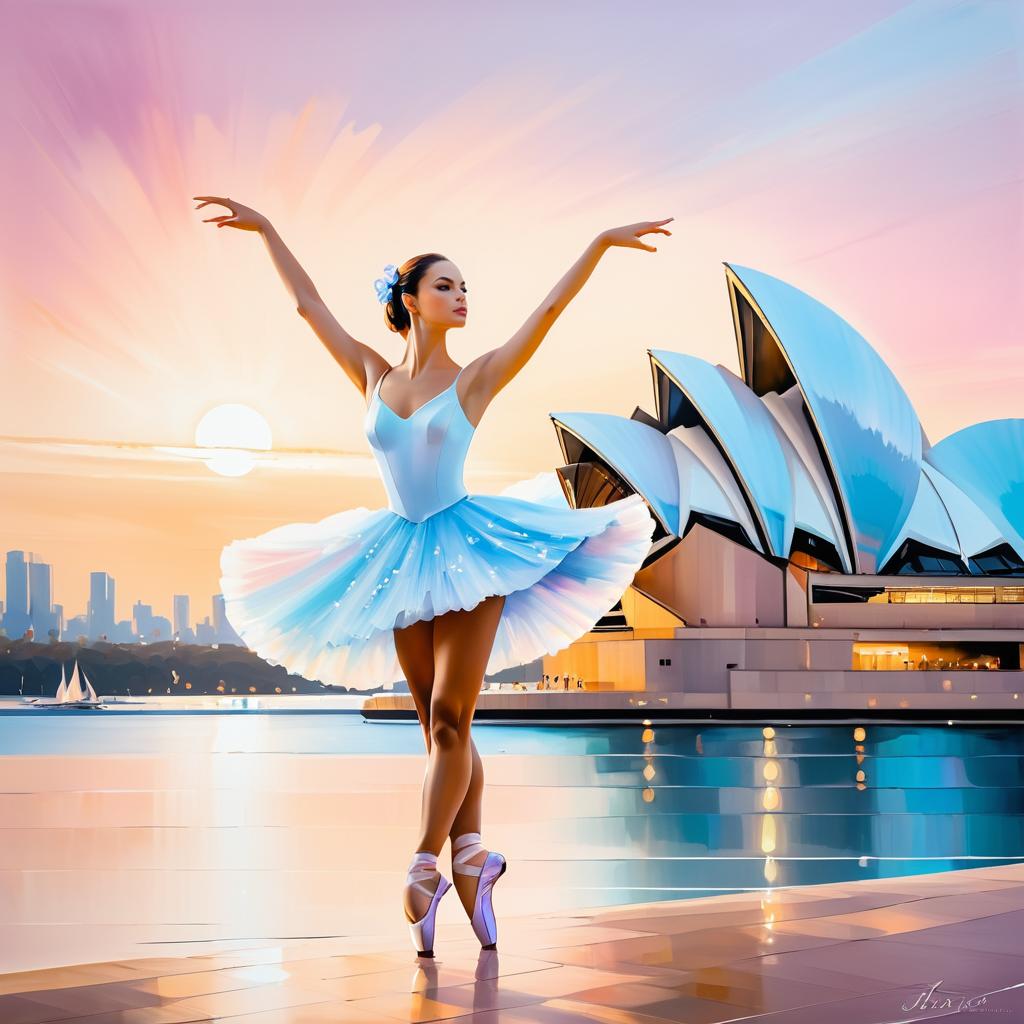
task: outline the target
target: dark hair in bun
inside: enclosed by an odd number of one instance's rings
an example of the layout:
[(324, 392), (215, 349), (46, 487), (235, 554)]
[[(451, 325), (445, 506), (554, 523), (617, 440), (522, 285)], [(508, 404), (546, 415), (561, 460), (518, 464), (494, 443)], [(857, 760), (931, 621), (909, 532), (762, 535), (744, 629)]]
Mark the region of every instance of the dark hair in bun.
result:
[(429, 253), (413, 257), (397, 268), (399, 276), (391, 291), (391, 296), (385, 307), (385, 319), (390, 330), (399, 333), (406, 331), (411, 327), (410, 315), (401, 299), (402, 293), (416, 295), (421, 280), (430, 265), (448, 259), (439, 253)]

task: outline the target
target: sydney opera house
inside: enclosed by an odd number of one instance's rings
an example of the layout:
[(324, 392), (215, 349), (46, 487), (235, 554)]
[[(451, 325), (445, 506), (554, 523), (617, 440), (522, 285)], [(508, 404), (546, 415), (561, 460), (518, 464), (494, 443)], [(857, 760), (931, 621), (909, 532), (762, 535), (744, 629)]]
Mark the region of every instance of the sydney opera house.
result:
[(739, 373), (678, 351), (649, 349), (653, 410), (637, 406), (629, 417), (600, 413), (550, 413), (565, 463), (556, 472), (566, 500), (575, 507), (598, 505), (634, 492), (643, 496), (658, 524), (649, 554), (629, 590), (589, 634), (544, 661), (539, 687), (513, 693), (491, 687), (481, 694), (477, 711), (505, 706), (679, 709), (1004, 709), (1011, 714), (1024, 704), (1024, 418), (984, 421), (931, 444), (901, 384), (865, 338), (829, 307), (785, 281), (748, 267), (724, 264), (738, 353)]

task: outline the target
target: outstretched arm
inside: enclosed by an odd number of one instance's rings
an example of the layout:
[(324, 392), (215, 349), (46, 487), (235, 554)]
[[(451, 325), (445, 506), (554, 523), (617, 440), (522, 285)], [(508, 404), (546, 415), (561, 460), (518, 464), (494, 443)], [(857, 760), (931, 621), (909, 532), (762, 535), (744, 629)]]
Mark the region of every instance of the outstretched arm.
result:
[(192, 197), (203, 201), (196, 209), (213, 202), (226, 206), (232, 210), (232, 214), (208, 219), (219, 227), (224, 225), (259, 232), (263, 238), (273, 262), (295, 303), (298, 313), (308, 322), (330, 353), (346, 372), (352, 381), (365, 395), (369, 381), (375, 381), (389, 365), (385, 359), (373, 349), (353, 337), (340, 325), (323, 301), (311, 279), (288, 248), (277, 231), (265, 216), (230, 199), (207, 196)]
[(390, 364), (375, 350), (351, 336), (338, 322), (317, 291), (313, 283), (269, 221), (261, 232), (272, 259), (286, 285), (292, 293), (299, 315), (305, 319), (333, 357), (340, 364), (354, 384), (365, 396), (369, 382), (375, 382)]
[(670, 217), (664, 220), (638, 223), (604, 231), (597, 236), (516, 333), (504, 344), (480, 357), (480, 367), (474, 374), (474, 391), (478, 387), (489, 400), (499, 391), (508, 384), (530, 359), (551, 327), (590, 276), (601, 257), (608, 248), (615, 246), (638, 248), (651, 252), (657, 251), (655, 247), (640, 241), (640, 236), (649, 233), (671, 234), (663, 225), (674, 219)]

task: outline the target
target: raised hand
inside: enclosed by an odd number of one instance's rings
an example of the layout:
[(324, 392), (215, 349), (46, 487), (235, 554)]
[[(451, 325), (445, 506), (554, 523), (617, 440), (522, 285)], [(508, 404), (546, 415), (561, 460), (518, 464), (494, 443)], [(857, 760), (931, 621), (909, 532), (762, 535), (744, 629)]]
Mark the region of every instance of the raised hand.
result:
[(639, 236), (650, 233), (659, 233), (670, 236), (672, 232), (660, 226), (674, 220), (673, 216), (662, 220), (647, 222), (640, 222), (620, 227), (608, 229), (600, 234), (599, 238), (608, 246), (618, 246), (639, 248), (652, 252), (657, 251), (656, 247), (647, 244), (639, 240)]
[(269, 223), (266, 217), (254, 210), (237, 202), (224, 197), (204, 196), (194, 196), (193, 200), (204, 200), (194, 209), (198, 210), (211, 203), (223, 205), (231, 210), (231, 214), (205, 219), (204, 222), (215, 222), (218, 228), (225, 225), (234, 227), (242, 230), (259, 231), (263, 230)]

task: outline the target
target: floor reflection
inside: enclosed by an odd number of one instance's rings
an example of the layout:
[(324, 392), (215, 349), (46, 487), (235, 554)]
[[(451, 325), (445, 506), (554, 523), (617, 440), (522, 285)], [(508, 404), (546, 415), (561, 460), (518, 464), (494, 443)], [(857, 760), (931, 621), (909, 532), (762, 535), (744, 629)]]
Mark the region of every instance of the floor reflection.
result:
[(1024, 1013), (1024, 957), (1009, 953), (1024, 923), (1024, 864), (881, 881), (864, 881), (775, 890), (770, 921), (762, 893), (744, 893), (580, 912), (576, 914), (505, 915), (498, 951), (483, 951), (465, 928), (442, 928), (434, 960), (422, 960), (404, 946), (408, 938), (394, 920), (384, 933), (269, 944), (202, 955), (131, 960), (0, 975), (0, 1019), (25, 1024), (57, 1020), (94, 1024), (210, 1020), (244, 1024), (466, 1020), (481, 1024), (602, 1021), (619, 1024), (758, 1021), (792, 1024), (859, 1024), (936, 1019), (957, 1012), (999, 1012), (1009, 1021)]

